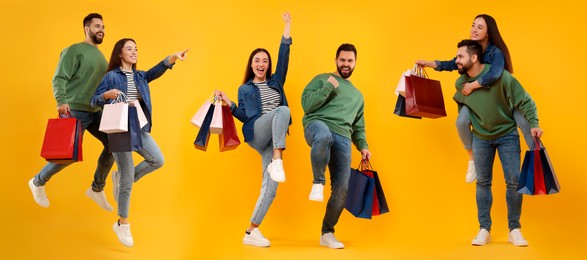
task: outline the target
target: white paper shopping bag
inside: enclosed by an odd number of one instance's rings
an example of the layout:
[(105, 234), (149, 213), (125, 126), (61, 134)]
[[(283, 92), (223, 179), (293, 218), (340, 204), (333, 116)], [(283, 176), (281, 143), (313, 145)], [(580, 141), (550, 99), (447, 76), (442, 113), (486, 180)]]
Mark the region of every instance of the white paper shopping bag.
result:
[(206, 115), (209, 109), (210, 109), (211, 103), (209, 100), (206, 100), (205, 102), (191, 119), (191, 123), (197, 126), (197, 127), (201, 127), (201, 126)]
[(407, 71), (403, 72), (401, 76), (397, 86), (395, 90), (395, 94), (405, 96), (405, 76), (409, 76), (412, 74), (412, 70), (408, 69)]
[(215, 102), (214, 112), (212, 118), (212, 120), (210, 126), (210, 133), (215, 134), (222, 134), (223, 128), (222, 107), (222, 101), (219, 101)]
[(102, 116), (100, 123), (99, 130), (106, 133), (111, 133), (128, 132), (128, 104), (125, 102), (117, 102), (119, 103), (108, 104), (104, 105)]

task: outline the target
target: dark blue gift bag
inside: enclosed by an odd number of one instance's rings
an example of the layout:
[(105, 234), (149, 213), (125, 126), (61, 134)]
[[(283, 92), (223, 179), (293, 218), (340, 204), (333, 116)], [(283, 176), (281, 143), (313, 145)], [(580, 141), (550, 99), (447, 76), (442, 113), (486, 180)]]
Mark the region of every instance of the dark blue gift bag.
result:
[(200, 150), (205, 151), (207, 150), (207, 147), (210, 136), (210, 127), (215, 107), (215, 105), (211, 104), (207, 112), (196, 138), (194, 142), (194, 147)]
[(421, 119), (422, 117), (415, 116), (411, 116), (406, 114), (406, 104), (405, 97), (399, 94), (396, 103), (396, 105), (393, 113), (399, 116), (411, 118)]
[(345, 203), (345, 207), (350, 213), (356, 217), (361, 218), (371, 219), (372, 215), (375, 184), (375, 179), (362, 173), (362, 168), (363, 162), (357, 169), (351, 169), (346, 200)]
[(112, 133), (108, 133), (108, 143), (110, 152), (124, 152), (137, 151), (143, 148), (142, 140), (141, 135), (141, 130), (140, 126), (136, 107), (129, 105), (128, 108), (128, 132)]
[(526, 151), (521, 171), (518, 182), (518, 187), (517, 192), (522, 194), (533, 195), (534, 191), (534, 153), (533, 149)]

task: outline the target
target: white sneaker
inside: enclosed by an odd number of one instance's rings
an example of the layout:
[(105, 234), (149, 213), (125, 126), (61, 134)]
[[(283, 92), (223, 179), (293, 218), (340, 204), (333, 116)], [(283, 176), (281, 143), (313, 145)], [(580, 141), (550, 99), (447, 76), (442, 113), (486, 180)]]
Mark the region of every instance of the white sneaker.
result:
[(46, 194), (44, 186), (36, 186), (33, 182), (34, 178), (27, 182), (29, 186), (33, 195), (35, 202), (40, 206), (45, 208), (49, 207), (49, 201)]
[(309, 200), (314, 201), (322, 202), (324, 198), (323, 195), (323, 193), (324, 185), (319, 183), (320, 184), (313, 184), (311, 192), (309, 196)]
[(245, 235), (243, 239), (243, 244), (248, 245), (250, 245), (260, 247), (269, 247), (270, 245), (270, 241), (264, 237), (258, 228), (254, 228), (250, 233), (250, 234), (245, 233)]
[(470, 183), (476, 180), (476, 172), (474, 160), (469, 160), (468, 162), (468, 166), (466, 176), (466, 182), (469, 183)]
[(509, 233), (508, 240), (509, 242), (516, 246), (518, 246), (523, 247), (528, 246), (528, 242), (526, 241), (522, 235), (521, 231), (518, 229), (514, 229)]
[(118, 171), (114, 171), (112, 174), (113, 189), (113, 193), (115, 201), (118, 203), (119, 188), (120, 178), (120, 174)]
[(320, 245), (335, 249), (340, 249), (344, 248), (344, 244), (335, 238), (333, 233), (330, 232), (323, 235), (322, 234), (320, 241)]
[(113, 229), (121, 243), (128, 247), (132, 247), (134, 245), (134, 241), (131, 232), (130, 228), (130, 224), (119, 224), (118, 221), (113, 224)]
[(85, 194), (93, 200), (102, 208), (108, 211), (113, 211), (113, 207), (109, 204), (105, 196), (104, 191), (97, 192), (93, 191), (91, 187), (86, 190)]
[(277, 182), (285, 182), (286, 179), (283, 167), (283, 161), (280, 159), (274, 159), (268, 166), (268, 171), (271, 179)]
[(487, 244), (487, 243), (491, 242), (490, 233), (485, 229), (481, 229), (478, 233), (476, 237), (472, 240), (472, 245), (478, 246), (482, 246)]

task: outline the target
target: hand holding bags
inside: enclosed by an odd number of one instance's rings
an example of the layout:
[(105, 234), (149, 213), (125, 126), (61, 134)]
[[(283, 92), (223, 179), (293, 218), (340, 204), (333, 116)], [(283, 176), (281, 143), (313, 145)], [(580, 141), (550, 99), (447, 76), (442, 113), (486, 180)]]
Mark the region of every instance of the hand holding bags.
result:
[(387, 203), (377, 172), (373, 170), (371, 165), (368, 160), (362, 160), (361, 163), (357, 169), (351, 169), (351, 173), (349, 181), (349, 186), (345, 206), (348, 211), (356, 217), (370, 219), (374, 216), (389, 212), (389, 209)]
[(204, 104), (192, 118), (190, 122), (200, 127), (198, 134), (194, 143), (194, 147), (205, 152), (207, 150), (210, 134), (219, 134), (219, 148), (221, 152), (235, 149), (239, 146), (240, 142), (230, 107), (230, 106), (224, 104), (221, 100), (214, 97), (213, 101), (206, 100)]
[(59, 117), (56, 119), (49, 119), (48, 121), (41, 152), (41, 156), (49, 162), (56, 163), (61, 163), (82, 161), (82, 141), (83, 133), (81, 123), (78, 119), (74, 118), (69, 114), (65, 117)]
[(519, 179), (518, 190), (519, 193), (530, 195), (546, 195), (558, 193), (560, 191), (560, 187), (549, 157), (544, 146), (538, 137), (534, 137), (534, 143), (531, 150), (526, 151)]
[(440, 81), (429, 79), (423, 68), (417, 67), (420, 68), (420, 72), (415, 75), (406, 76), (406, 89), (405, 93), (406, 103), (406, 114), (412, 116), (418, 116), (430, 118), (437, 118), (447, 116), (445, 109), (443, 96)]

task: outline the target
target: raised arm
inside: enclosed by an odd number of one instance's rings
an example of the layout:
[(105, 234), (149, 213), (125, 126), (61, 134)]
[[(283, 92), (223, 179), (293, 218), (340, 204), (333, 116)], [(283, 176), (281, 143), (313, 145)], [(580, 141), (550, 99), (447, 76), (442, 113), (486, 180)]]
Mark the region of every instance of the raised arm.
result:
[(435, 61), (429, 60), (418, 60), (415, 62), (418, 66), (423, 67), (428, 67), (433, 68), (437, 71), (448, 71), (457, 70), (458, 68), (456, 64), (456, 57), (451, 60), (444, 61), (434, 60)]
[(189, 47), (188, 49), (178, 52), (169, 56), (168, 62), (171, 64), (174, 64), (178, 59), (182, 61), (184, 61), (187, 56), (187, 52), (189, 51)]
[(285, 24), (284, 27), (284, 32), (283, 34), (284, 38), (288, 39), (292, 36), (290, 35), (291, 27), (291, 16), (289, 12), (285, 12), (282, 16), (282, 18)]
[(285, 23), (284, 28), (284, 32), (281, 41), (279, 49), (278, 59), (276, 68), (274, 76), (278, 78), (283, 85), (285, 82), (288, 68), (290, 51), (290, 46), (292, 43), (290, 32), (291, 24), (291, 18), (290, 13), (286, 12), (281, 16)]
[(337, 79), (331, 76), (325, 81), (321, 79), (321, 77), (317, 76), (307, 85), (302, 94), (302, 107), (305, 114), (309, 114), (314, 112), (318, 110), (327, 100), (330, 95), (339, 85)]
[(173, 66), (178, 59), (182, 61), (187, 57), (186, 52), (190, 50), (186, 48), (186, 50), (178, 52), (167, 57), (161, 62), (156, 65), (152, 68), (145, 72), (145, 77), (147, 81), (148, 82), (149, 82), (158, 78), (164, 74), (165, 73), (167, 69), (172, 69)]

